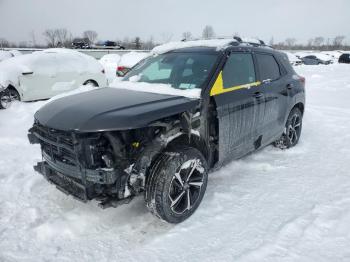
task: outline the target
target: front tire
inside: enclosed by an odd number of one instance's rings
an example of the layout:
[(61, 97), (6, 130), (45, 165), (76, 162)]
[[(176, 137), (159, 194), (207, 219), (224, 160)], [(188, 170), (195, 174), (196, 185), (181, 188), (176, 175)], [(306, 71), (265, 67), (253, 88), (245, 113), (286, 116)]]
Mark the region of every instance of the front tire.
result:
[(208, 177), (208, 167), (207, 162), (201, 153), (195, 148), (182, 147), (163, 153), (154, 163), (149, 175), (146, 185), (145, 200), (148, 208), (153, 214), (169, 223), (180, 223), (192, 215), (200, 204), (206, 189)]
[(300, 138), (302, 127), (302, 117), (303, 117), (302, 113), (299, 108), (296, 107), (291, 110), (286, 123), (285, 130), (280, 139), (274, 142), (274, 145), (279, 148), (284, 149), (290, 148), (296, 145), (298, 142)]
[(11, 102), (10, 97), (7, 90), (5, 90), (0, 92), (0, 109), (8, 109), (6, 108), (10, 107)]

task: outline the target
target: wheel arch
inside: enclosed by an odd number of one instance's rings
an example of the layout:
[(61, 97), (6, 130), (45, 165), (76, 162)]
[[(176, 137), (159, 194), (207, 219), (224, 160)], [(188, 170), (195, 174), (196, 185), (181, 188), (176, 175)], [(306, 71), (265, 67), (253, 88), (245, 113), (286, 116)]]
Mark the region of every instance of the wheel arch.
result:
[[(183, 146), (192, 147), (200, 151), (207, 162), (209, 167), (210, 163), (210, 153), (209, 148), (204, 139), (196, 134), (192, 132), (190, 136), (184, 132), (179, 135), (174, 137), (174, 138), (162, 145), (158, 144), (159, 148), (155, 147), (151, 150), (153, 154), (147, 156), (149, 161), (147, 165), (140, 163), (136, 165), (139, 171), (143, 169), (145, 176), (145, 182), (147, 183), (148, 178), (150, 173), (152, 169), (164, 152), (170, 151)], [(141, 166), (138, 165), (141, 164)]]
[(209, 164), (210, 156), (210, 152), (209, 147), (205, 140), (198, 134), (193, 131), (192, 131), (190, 135), (186, 134), (183, 134), (177, 137), (170, 141), (164, 149), (165, 150), (176, 147), (181, 146), (187, 146), (192, 147), (197, 149), (202, 153), (204, 157), (208, 162)]
[(297, 108), (301, 111), (302, 115), (304, 114), (304, 108), (305, 108), (303, 103), (302, 102), (298, 102), (300, 103), (295, 104), (291, 110), (294, 110), (292, 109)]
[(93, 79), (89, 79), (87, 80), (82, 84), (84, 85), (88, 84), (90, 82), (96, 85), (96, 87), (99, 87), (99, 83), (95, 80)]
[(11, 85), (8, 85), (7, 89), (16, 91), (18, 93), (20, 101), (22, 100), (22, 95), (20, 91), (19, 93), (19, 91), (14, 85), (10, 84)]

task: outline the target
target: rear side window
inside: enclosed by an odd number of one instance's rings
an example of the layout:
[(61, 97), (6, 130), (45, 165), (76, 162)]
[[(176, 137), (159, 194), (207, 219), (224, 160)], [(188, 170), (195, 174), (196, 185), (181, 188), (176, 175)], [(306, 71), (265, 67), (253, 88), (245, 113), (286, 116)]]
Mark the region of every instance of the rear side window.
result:
[(253, 59), (251, 54), (245, 53), (232, 53), (227, 60), (225, 66), (223, 70), (223, 82), (224, 88), (228, 88), (241, 85), (248, 84), (252, 83), (256, 81)]
[(260, 76), (261, 80), (270, 80), (272, 81), (278, 79), (280, 76), (280, 69), (278, 64), (273, 56), (268, 54), (256, 54), (258, 69), (259, 67)]

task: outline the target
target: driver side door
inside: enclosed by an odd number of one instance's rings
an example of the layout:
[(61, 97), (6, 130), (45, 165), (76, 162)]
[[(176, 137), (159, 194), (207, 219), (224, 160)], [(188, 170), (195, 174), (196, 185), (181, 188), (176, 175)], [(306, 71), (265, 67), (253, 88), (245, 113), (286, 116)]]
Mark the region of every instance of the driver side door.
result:
[(257, 139), (257, 129), (259, 122), (263, 117), (264, 112), (263, 103), (257, 100), (263, 101), (263, 95), (261, 92), (257, 97), (256, 87), (260, 84), (257, 80), (253, 57), (250, 52), (234, 52), (229, 55), (224, 66), (212, 88), (210, 94), (215, 100), (217, 108), (217, 117), (219, 125), (219, 163), (221, 164), (230, 160), (242, 157), (256, 148), (255, 143)]

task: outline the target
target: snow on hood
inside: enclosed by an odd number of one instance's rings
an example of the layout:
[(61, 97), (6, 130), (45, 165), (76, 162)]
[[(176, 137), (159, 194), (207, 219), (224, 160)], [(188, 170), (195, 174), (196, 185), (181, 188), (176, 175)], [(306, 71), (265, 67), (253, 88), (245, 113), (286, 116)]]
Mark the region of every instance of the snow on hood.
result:
[(126, 89), (136, 91), (153, 93), (170, 95), (187, 97), (190, 98), (200, 98), (201, 90), (202, 89), (197, 88), (182, 90), (184, 89), (177, 89), (170, 86), (172, 85), (162, 84), (154, 84), (142, 82), (126, 81), (121, 81), (121, 79), (116, 78), (109, 87), (115, 88)]
[(0, 62), (7, 59), (12, 58), (12, 57), (22, 55), (22, 53), (16, 50), (8, 50), (10, 51), (4, 50), (0, 50)]
[(0, 61), (7, 59), (12, 57), (11, 53), (7, 51), (1, 50), (0, 51)]
[(230, 44), (230, 43), (237, 42), (235, 39), (212, 39), (208, 40), (199, 40), (193, 41), (175, 42), (171, 42), (155, 47), (151, 52), (154, 54), (162, 54), (172, 50), (191, 47), (216, 47), (218, 51), (219, 50), (224, 48)]

